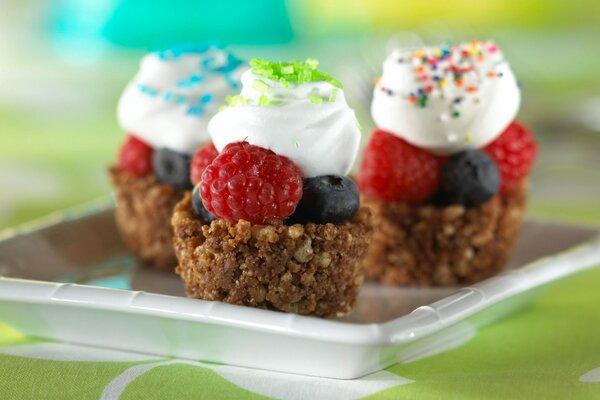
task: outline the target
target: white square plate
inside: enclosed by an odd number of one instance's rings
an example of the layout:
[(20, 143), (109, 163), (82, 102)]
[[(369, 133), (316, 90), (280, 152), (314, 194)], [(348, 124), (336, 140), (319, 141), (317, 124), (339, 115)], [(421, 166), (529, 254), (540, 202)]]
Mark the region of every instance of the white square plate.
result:
[(404, 362), (427, 356), (456, 345), (476, 334), (478, 328), (523, 306), (547, 284), (600, 264), (600, 243), (596, 230), (553, 223), (528, 220), (525, 224), (516, 249), (505, 273), (471, 287), (457, 288), (406, 288), (367, 283), (364, 287), (357, 306), (351, 315), (334, 321), (185, 298), (177, 275), (157, 272), (138, 266), (118, 238), (111, 207), (61, 214), (45, 222), (8, 232), (0, 242), (0, 320), (31, 336), (87, 345), (286, 372), (333, 378), (351, 379), (382, 369), (396, 362)]

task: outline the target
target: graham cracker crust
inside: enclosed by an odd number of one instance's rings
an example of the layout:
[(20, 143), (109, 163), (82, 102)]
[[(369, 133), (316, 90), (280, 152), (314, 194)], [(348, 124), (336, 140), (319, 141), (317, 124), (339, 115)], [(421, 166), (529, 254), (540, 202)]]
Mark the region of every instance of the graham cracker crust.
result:
[(384, 203), (362, 197), (361, 201), (372, 210), (375, 229), (373, 239), (364, 263), (367, 278), (389, 284), (404, 285), (456, 285), (481, 281), (500, 272), (505, 264), (516, 241), (523, 218), (527, 194), (527, 181), (523, 180), (517, 188), (505, 195), (497, 195), (482, 205), (470, 208), (459, 205), (452, 205), (443, 207), (431, 205), (411, 205), (404, 203)]
[(153, 174), (141, 177), (134, 175), (115, 166), (111, 166), (108, 171), (112, 183), (116, 190), (116, 203), (115, 214), (117, 226), (124, 241), (129, 249), (145, 264), (161, 270), (173, 270), (177, 263), (172, 243), (173, 233), (170, 221), (175, 204), (180, 200), (184, 192), (175, 188), (171, 185), (159, 182)]
[(356, 302), (364, 277), (362, 264), (372, 233), (370, 210), (362, 208), (351, 222), (338, 225), (328, 224), (312, 224), (287, 226), (278, 221), (271, 225), (255, 225), (242, 220), (234, 224), (218, 219), (205, 226), (192, 209), (191, 194), (187, 192), (181, 201), (176, 205), (172, 220), (175, 250), (179, 263), (176, 270), (183, 280), (189, 297), (294, 313), (329, 318), (341, 316), (349, 312)]

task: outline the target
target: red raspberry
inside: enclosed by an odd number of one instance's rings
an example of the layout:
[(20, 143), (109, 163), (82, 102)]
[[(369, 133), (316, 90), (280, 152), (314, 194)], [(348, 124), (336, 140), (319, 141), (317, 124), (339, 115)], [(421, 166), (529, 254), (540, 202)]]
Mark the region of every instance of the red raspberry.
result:
[(419, 203), (425, 201), (438, 191), (440, 182), (440, 169), (441, 162), (439, 158), (391, 134), (381, 130), (377, 130), (373, 134), (364, 151), (358, 178), (360, 191), (369, 197), (382, 201), (398, 201), (410, 203)]
[(200, 193), (203, 203), (207, 210), (218, 217), (234, 223), (241, 219), (257, 224), (265, 224), (270, 218), (284, 219), (293, 213), (302, 195), (303, 180), (300, 170), (293, 162), (266, 149), (242, 142), (228, 144), (223, 150), (203, 172), (200, 187)]
[(193, 185), (197, 185), (201, 180), (202, 174), (204, 170), (217, 156), (218, 152), (212, 142), (209, 142), (197, 150), (192, 159), (190, 169), (190, 179)]
[(528, 129), (518, 122), (514, 121), (509, 125), (499, 137), (485, 147), (483, 151), (487, 153), (496, 162), (500, 172), (501, 180), (500, 193), (506, 193), (514, 189), (517, 185), (529, 172), (537, 155), (537, 146), (533, 138)]
[(128, 135), (121, 147), (118, 157), (118, 163), (120, 168), (133, 174), (139, 176), (143, 176), (152, 173), (153, 169), (152, 164), (152, 160), (154, 149), (139, 139), (132, 135)]

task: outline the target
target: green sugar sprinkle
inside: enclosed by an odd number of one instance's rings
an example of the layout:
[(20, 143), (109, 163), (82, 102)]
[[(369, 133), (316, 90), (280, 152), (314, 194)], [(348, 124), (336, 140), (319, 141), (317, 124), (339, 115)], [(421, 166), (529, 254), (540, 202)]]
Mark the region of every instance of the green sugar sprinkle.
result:
[(311, 69), (316, 69), (318, 66), (318, 60), (309, 58), (307, 58), (305, 62)]
[(257, 79), (255, 79), (252, 85), (254, 89), (261, 93), (265, 93), (270, 88), (268, 84), (267, 85), (264, 81)]
[(262, 94), (259, 98), (258, 103), (259, 106), (266, 106), (270, 105), (270, 101), (266, 95)]
[(423, 95), (425, 96), (422, 96), (419, 102), (419, 106), (422, 108), (425, 108), (428, 100), (428, 96), (427, 95)]
[(327, 82), (338, 88), (343, 88), (342, 84), (330, 75), (317, 69), (318, 61), (313, 59), (308, 59), (304, 61), (276, 62), (267, 60), (253, 59), (250, 63), (253, 73), (273, 81), (279, 81), (285, 89), (291, 84), (300, 84), (314, 82)]
[(249, 100), (245, 98), (241, 95), (237, 95), (233, 96), (227, 96), (225, 100), (229, 106), (232, 106), (245, 105), (249, 104)]
[(308, 98), (310, 102), (310, 103), (318, 105), (323, 103), (323, 98), (322, 98), (318, 96), (312, 95)]
[(335, 102), (337, 94), (338, 89), (333, 89), (330, 94), (328, 101), (331, 103)]

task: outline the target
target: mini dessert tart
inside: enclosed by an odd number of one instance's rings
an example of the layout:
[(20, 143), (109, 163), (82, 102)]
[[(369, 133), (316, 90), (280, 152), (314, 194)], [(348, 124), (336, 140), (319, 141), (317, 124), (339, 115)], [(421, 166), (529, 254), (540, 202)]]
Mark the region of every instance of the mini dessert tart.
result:
[(529, 131), (514, 119), (520, 105), (520, 88), (510, 68), (497, 45), (491, 42), (473, 41), (452, 47), (446, 46), (394, 52), (384, 62), (382, 75), (376, 82), (371, 112), (378, 128), (367, 143), (361, 164), (358, 179), (363, 202), (373, 211), (375, 231), (365, 264), (367, 278), (393, 284), (422, 285), (446, 285), (476, 282), (496, 274), (502, 269), (518, 236), (526, 202), (527, 177), (537, 153), (537, 147)]
[[(192, 163), (192, 175), (197, 187), (176, 205), (172, 220), (175, 248), (179, 264), (176, 270), (183, 280), (189, 297), (321, 317), (337, 317), (348, 313), (355, 303), (364, 277), (362, 264), (372, 232), (370, 213), (366, 208), (360, 208), (358, 187), (347, 175), (357, 155), (360, 135), (354, 112), (347, 106), (341, 83), (317, 69), (317, 61), (295, 62), (276, 62), (252, 60), (251, 69), (242, 75), (242, 94), (228, 99), (229, 105), (213, 117), (209, 125), (210, 136), (219, 154), (213, 159), (199, 151)], [(207, 217), (215, 220), (206, 225)]]
[(127, 135), (119, 153), (117, 163), (109, 168), (109, 174), (116, 193), (116, 204), (115, 215), (118, 228), (127, 246), (143, 263), (161, 269), (173, 269), (177, 263), (172, 244), (173, 234), (170, 219), (175, 204), (183, 197), (184, 191), (193, 188), (190, 179), (190, 160), (195, 151), (201, 146), (210, 143), (207, 127), (209, 119), (217, 112), (218, 106), (226, 96), (235, 92), (239, 87), (239, 79), (243, 70), (242, 62), (229, 53), (215, 46), (186, 46), (148, 54), (143, 59), (138, 73), (125, 89), (118, 106), (118, 121)]

